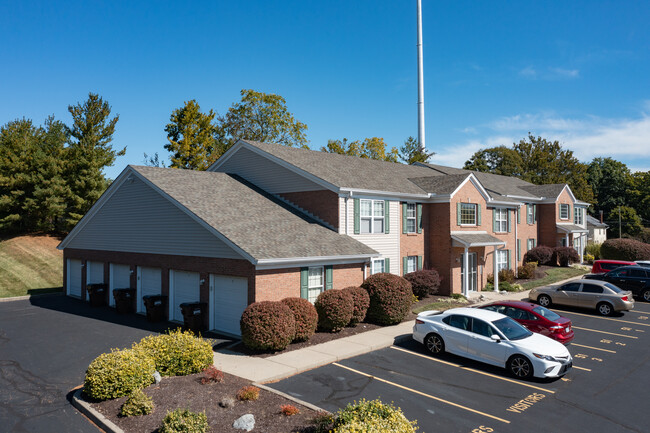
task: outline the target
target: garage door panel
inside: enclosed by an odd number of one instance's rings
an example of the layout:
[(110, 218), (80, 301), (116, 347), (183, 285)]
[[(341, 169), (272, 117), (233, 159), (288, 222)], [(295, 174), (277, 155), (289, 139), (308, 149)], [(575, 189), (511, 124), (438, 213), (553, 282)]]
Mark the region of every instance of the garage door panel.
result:
[(138, 307), (138, 312), (145, 313), (146, 311), (142, 298), (143, 296), (154, 295), (161, 295), (161, 268), (138, 267), (138, 284), (137, 288), (138, 295), (138, 299), (137, 303)]
[(211, 275), (211, 301), (212, 328), (217, 331), (240, 336), (241, 334), (239, 322), (242, 314), (248, 304), (248, 279), (246, 278)]
[(68, 259), (68, 264), (67, 268), (68, 272), (67, 277), (67, 294), (71, 296), (77, 297), (81, 297), (82, 273), (81, 260), (72, 259)]
[(113, 290), (115, 289), (130, 288), (130, 282), (131, 274), (129, 265), (117, 264), (110, 264), (110, 275), (109, 277), (110, 281), (109, 306), (115, 306), (115, 303), (113, 295)]
[(200, 277), (199, 273), (174, 270), (171, 271), (170, 286), (171, 300), (173, 306), (170, 316), (172, 320), (183, 322), (183, 316), (179, 305), (182, 303), (200, 302)]

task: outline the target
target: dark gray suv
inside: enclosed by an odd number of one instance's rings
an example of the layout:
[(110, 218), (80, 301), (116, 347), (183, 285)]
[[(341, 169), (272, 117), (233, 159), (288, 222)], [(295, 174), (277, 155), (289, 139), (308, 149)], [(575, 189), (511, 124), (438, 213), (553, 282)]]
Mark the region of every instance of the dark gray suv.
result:
[(650, 268), (642, 266), (624, 266), (608, 272), (604, 274), (588, 274), (582, 278), (607, 281), (617, 286), (622, 289), (631, 291), (635, 296), (640, 298), (646, 302), (650, 302)]

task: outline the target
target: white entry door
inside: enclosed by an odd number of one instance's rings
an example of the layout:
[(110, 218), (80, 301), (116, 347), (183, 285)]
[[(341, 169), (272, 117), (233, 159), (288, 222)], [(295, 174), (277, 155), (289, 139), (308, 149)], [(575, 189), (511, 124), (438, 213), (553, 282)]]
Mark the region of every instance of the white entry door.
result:
[(67, 259), (67, 282), (66, 293), (67, 295), (79, 298), (81, 297), (82, 276), (82, 264), (81, 260), (73, 259)]
[(183, 316), (180, 307), (181, 303), (200, 302), (200, 277), (199, 273), (174, 270), (170, 270), (170, 277), (169, 314), (170, 320), (183, 322)]
[(145, 313), (146, 311), (142, 298), (143, 296), (152, 295), (161, 295), (161, 268), (138, 267), (137, 282), (137, 313)]
[(248, 279), (246, 278), (215, 275), (210, 275), (210, 329), (227, 334), (241, 337), (240, 324), (241, 315), (248, 305)]
[(115, 289), (130, 288), (130, 278), (131, 274), (129, 265), (117, 264), (110, 263), (109, 280), (109, 305), (114, 308), (115, 302), (113, 295), (113, 290)]

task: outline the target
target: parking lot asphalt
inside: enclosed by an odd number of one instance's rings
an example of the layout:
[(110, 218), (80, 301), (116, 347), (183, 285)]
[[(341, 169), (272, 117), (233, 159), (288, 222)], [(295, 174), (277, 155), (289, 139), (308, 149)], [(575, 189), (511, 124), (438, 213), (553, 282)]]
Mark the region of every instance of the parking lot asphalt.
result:
[(574, 359), (574, 368), (561, 379), (523, 381), (512, 378), (502, 369), (447, 354), (437, 357), (430, 355), (421, 344), (411, 340), (401, 344), (335, 363), (297, 375), (269, 386), (333, 412), (356, 400), (379, 398), (402, 408), (408, 419), (417, 419), (420, 432), (520, 432), (524, 431), (619, 432), (646, 432), (650, 430), (650, 422), (645, 409), (650, 391), (647, 372), (650, 368), (650, 303), (637, 302), (633, 311), (610, 317), (600, 317), (588, 310), (552, 308), (573, 321), (575, 339), (568, 347)]
[(141, 315), (120, 315), (108, 307), (92, 308), (86, 302), (59, 295), (43, 295), (29, 299), (0, 302), (0, 432), (98, 432), (97, 428), (72, 407), (68, 400), (72, 389), (83, 384), (86, 368), (95, 357), (114, 348), (130, 347), (132, 343), (147, 335), (165, 330), (170, 323), (151, 324)]

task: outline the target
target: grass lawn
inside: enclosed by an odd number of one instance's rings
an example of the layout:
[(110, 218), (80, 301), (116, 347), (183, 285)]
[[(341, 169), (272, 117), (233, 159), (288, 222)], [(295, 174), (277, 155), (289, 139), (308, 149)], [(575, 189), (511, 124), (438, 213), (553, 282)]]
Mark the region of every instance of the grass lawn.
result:
[(62, 291), (62, 251), (55, 249), (61, 240), (51, 236), (19, 236), (11, 238), (0, 240), (0, 298)]
[(431, 310), (436, 310), (443, 311), (448, 309), (462, 307), (467, 306), (467, 302), (458, 302), (452, 298), (443, 298), (445, 299), (435, 301), (424, 305), (419, 305), (411, 311), (417, 314), (424, 311)]
[(569, 267), (555, 267), (547, 269), (546, 276), (540, 279), (529, 281), (522, 284), (524, 290), (529, 290), (538, 287), (549, 285), (559, 281), (580, 276), (589, 273), (589, 270), (585, 268)]

